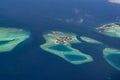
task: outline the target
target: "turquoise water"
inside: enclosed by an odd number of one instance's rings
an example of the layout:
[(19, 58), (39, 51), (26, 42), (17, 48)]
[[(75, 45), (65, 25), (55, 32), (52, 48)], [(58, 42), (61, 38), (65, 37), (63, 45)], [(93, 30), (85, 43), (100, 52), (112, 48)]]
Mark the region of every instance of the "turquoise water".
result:
[(59, 51), (73, 51), (66, 46), (61, 44), (62, 45), (57, 45), (49, 47), (49, 49), (51, 49)]
[(120, 54), (111, 54), (105, 57), (115, 66), (119, 68), (120, 68)]
[(8, 43), (13, 40), (8, 40), (6, 41), (0, 41), (0, 45), (3, 45)]
[[(101, 34), (96, 33), (95, 28), (107, 23), (120, 21), (120, 5), (116, 4), (109, 3), (108, 0), (0, 0), (0, 23), (1, 27), (10, 27), (21, 28), (27, 30), (31, 32), (31, 37), (27, 40), (18, 45), (13, 51), (5, 53), (0, 53), (0, 80), (120, 80), (120, 71), (117, 70), (112, 67), (103, 59), (102, 46), (90, 44), (83, 42), (79, 44), (71, 45), (75, 48), (78, 49), (84, 53), (90, 55), (94, 58), (94, 62), (78, 65), (73, 65), (66, 61), (61, 58), (57, 57), (57, 56), (42, 50), (39, 46), (45, 42), (42, 35), (46, 32), (55, 30), (60, 31), (74, 33), (79, 36), (77, 37), (83, 36), (87, 36), (100, 41), (104, 43), (110, 47), (120, 49), (120, 39), (107, 37)], [(95, 5), (90, 5), (93, 4)], [(80, 21), (83, 20), (82, 22)], [(63, 49), (58, 49), (61, 50)]]
[(83, 61), (81, 60), (86, 60), (86, 57), (77, 55), (64, 55), (66, 58), (72, 61), (76, 61), (80, 60)]

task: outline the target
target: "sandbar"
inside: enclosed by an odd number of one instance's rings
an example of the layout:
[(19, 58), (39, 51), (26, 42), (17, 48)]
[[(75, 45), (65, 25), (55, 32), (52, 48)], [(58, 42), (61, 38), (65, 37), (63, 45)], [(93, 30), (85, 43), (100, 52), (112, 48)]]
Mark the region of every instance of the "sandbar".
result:
[(103, 43), (99, 41), (89, 37), (85, 36), (80, 36), (80, 39), (88, 43), (97, 44), (103, 44)]

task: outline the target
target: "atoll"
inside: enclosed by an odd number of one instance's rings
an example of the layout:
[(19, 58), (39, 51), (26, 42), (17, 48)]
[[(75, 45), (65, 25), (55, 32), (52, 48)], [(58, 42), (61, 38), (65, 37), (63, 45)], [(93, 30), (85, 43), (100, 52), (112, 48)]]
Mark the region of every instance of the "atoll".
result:
[(10, 28), (0, 27), (0, 52), (7, 52), (13, 50), (18, 44), (22, 42), (28, 38), (29, 38), (30, 33), (26, 31), (22, 30), (24, 29)]
[(120, 50), (112, 48), (106, 48), (103, 50), (103, 54), (106, 61), (112, 66), (118, 70), (120, 70)]
[(44, 50), (47, 51), (61, 57), (62, 58), (67, 61), (73, 64), (80, 64), (93, 61), (92, 57), (79, 51), (79, 50), (72, 48), (71, 45), (73, 43), (80, 43), (80, 42), (77, 38), (75, 34), (69, 33), (65, 33), (58, 31), (54, 31), (47, 33), (42, 36), (44, 37), (46, 41), (47, 42), (39, 46)]
[(108, 23), (110, 24), (106, 24), (100, 27), (96, 28), (98, 32), (103, 34), (106, 35), (113, 37), (117, 37), (120, 38), (120, 24), (118, 23)]

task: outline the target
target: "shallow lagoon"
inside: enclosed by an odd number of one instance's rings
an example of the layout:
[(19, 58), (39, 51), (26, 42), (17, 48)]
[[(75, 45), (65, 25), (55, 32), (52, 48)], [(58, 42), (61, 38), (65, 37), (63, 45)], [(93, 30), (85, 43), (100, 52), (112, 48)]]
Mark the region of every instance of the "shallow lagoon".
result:
[(65, 51), (66, 52), (73, 51), (66, 46), (61, 44), (59, 45), (57, 45), (49, 47), (49, 49), (51, 49), (59, 51)]
[(108, 60), (116, 67), (120, 69), (120, 54), (113, 54), (115, 53), (111, 54), (107, 56), (106, 55), (107, 60)]
[(88, 59), (84, 56), (76, 55), (68, 55), (70, 54), (66, 55), (68, 54), (64, 55), (66, 58), (72, 61), (77, 61), (82, 60), (80, 61), (85, 60)]
[(120, 50), (112, 48), (106, 48), (103, 50), (103, 54), (105, 59), (110, 65), (119, 70), (120, 70)]

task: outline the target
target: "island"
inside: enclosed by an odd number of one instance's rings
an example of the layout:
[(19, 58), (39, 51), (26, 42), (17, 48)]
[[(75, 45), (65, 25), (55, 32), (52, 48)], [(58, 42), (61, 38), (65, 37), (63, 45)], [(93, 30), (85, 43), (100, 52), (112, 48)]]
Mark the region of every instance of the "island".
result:
[(112, 48), (106, 48), (103, 50), (103, 54), (106, 61), (112, 66), (118, 70), (120, 70), (120, 50)]
[(80, 42), (77, 38), (75, 34), (71, 33), (67, 33), (58, 31), (50, 31), (50, 32), (43, 34), (43, 36), (46, 41), (47, 42), (39, 46), (42, 48), (42, 49), (46, 51), (56, 55), (73, 64), (80, 64), (93, 61), (92, 57), (84, 53), (83, 53), (76, 49), (72, 47), (72, 44), (75, 43), (80, 43)]
[(13, 50), (18, 44), (22, 42), (28, 38), (29, 38), (30, 33), (29, 32), (22, 29), (12, 28), (0, 27), (0, 52), (7, 52)]
[(95, 44), (103, 44), (103, 43), (92, 38), (85, 36), (80, 36), (80, 39), (88, 43)]
[(111, 37), (115, 37), (120, 38), (120, 24), (118, 23), (108, 23), (110, 24), (106, 24), (100, 27), (96, 28), (96, 29), (98, 32)]

